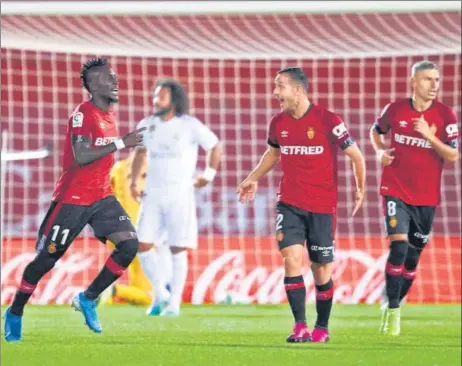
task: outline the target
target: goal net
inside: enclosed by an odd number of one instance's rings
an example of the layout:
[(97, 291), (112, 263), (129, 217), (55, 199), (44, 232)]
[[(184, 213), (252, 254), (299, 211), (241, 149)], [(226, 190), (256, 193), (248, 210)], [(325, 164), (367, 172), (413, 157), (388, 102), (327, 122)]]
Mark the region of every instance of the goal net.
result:
[[(349, 161), (339, 154), (339, 201), (334, 278), (336, 285), (335, 301), (348, 303), (380, 301), (383, 287), (383, 270), (387, 246), (378, 187), (381, 170), (369, 142), (369, 129), (380, 111), (389, 101), (410, 95), (409, 76), (411, 64), (425, 58), (438, 63), (443, 77), (439, 98), (455, 110), (460, 121), (461, 114), (461, 10), (426, 10), (397, 12), (377, 6), (375, 13), (359, 12), (355, 14), (328, 11), (285, 14), (280, 12), (229, 13), (147, 14), (128, 12), (123, 15), (101, 15), (102, 10), (86, 10), (86, 15), (64, 10), (34, 15), (14, 13), (2, 15), (1, 106), (2, 130), (9, 130), (8, 150), (36, 150), (51, 142), (55, 149), (49, 158), (9, 162), (4, 168), (2, 267), (2, 304), (10, 301), (25, 264), (33, 257), (36, 233), (49, 204), (54, 184), (60, 174), (63, 142), (68, 116), (77, 105), (88, 97), (78, 80), (81, 63), (96, 55), (108, 57), (120, 80), (120, 103), (116, 106), (121, 135), (134, 128), (141, 119), (151, 113), (152, 88), (157, 77), (166, 76), (177, 78), (188, 90), (192, 113), (210, 126), (223, 142), (224, 158), (218, 175), (212, 186), (197, 193), (200, 242), (198, 250), (192, 253), (185, 300), (195, 303), (222, 301), (227, 295), (258, 303), (277, 303), (285, 300), (282, 264), (273, 235), (275, 202), (280, 170), (276, 169), (262, 180), (255, 202), (248, 206), (237, 203), (235, 187), (255, 165), (266, 148), (267, 120), (279, 108), (272, 94), (274, 74), (281, 68), (290, 65), (302, 66), (310, 80), (310, 99), (338, 113), (346, 122), (366, 157), (368, 191), (364, 206), (355, 218), (351, 217), (354, 200), (354, 181)], [(418, 279), (407, 300), (415, 302), (460, 302), (461, 274), (461, 228), (460, 165), (447, 165), (443, 176), (442, 203), (437, 212), (433, 234), (418, 270)], [(34, 303), (67, 303), (74, 292), (86, 286), (105, 261), (108, 249), (94, 241), (88, 227), (34, 294)], [(305, 274), (309, 302), (314, 302), (314, 283), (306, 263)]]

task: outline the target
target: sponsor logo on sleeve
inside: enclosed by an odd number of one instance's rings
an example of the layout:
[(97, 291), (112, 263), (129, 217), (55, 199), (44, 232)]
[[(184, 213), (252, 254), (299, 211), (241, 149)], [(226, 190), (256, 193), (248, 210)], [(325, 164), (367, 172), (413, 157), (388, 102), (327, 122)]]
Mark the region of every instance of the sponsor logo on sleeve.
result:
[(344, 121), (333, 128), (332, 132), (339, 140), (347, 134), (347, 129)]
[(454, 137), (458, 135), (458, 128), (457, 124), (453, 123), (455, 124), (450, 124), (446, 126), (446, 132), (449, 138), (450, 137)]

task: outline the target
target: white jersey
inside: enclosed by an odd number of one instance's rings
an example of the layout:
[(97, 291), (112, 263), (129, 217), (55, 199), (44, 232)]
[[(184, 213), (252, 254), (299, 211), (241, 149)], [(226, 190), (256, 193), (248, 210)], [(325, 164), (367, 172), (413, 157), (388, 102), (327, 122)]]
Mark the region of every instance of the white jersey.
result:
[(178, 190), (184, 188), (193, 187), (198, 155), (198, 145), (207, 151), (214, 147), (218, 142), (218, 138), (211, 130), (195, 117), (183, 115), (164, 122), (159, 117), (151, 116), (145, 118), (139, 123), (137, 128), (147, 127), (147, 130), (143, 132), (144, 136), (143, 144), (147, 150), (148, 163), (147, 178), (145, 188), (146, 194), (151, 191), (168, 189), (171, 190)]

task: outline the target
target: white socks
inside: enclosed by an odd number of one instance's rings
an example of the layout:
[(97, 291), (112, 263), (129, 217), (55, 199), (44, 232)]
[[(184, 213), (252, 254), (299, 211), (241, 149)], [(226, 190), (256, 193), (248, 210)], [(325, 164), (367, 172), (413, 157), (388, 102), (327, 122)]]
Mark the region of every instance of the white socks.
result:
[[(162, 244), (157, 247), (157, 270), (159, 285), (162, 289), (166, 289), (167, 284), (171, 284), (172, 274), (172, 256), (170, 248), (168, 245)], [(167, 291), (164, 292), (168, 293)]]
[[(188, 272), (188, 254), (186, 250), (174, 254), (170, 252), (170, 247), (160, 249), (160, 254), (153, 250), (138, 253), (139, 257), (144, 273), (151, 284), (156, 301), (165, 301), (169, 300), (169, 307), (179, 310), (186, 281)], [(165, 287), (165, 283), (169, 281), (170, 273), (171, 275), (171, 291), (170, 298), (168, 300), (169, 294)], [(168, 269), (170, 263), (173, 265)]]
[(160, 293), (159, 288), (159, 282), (157, 274), (157, 254), (153, 249), (143, 252), (138, 253), (142, 268), (145, 275), (152, 287), (153, 295), (154, 293), (153, 299), (157, 299)]
[(188, 272), (188, 254), (186, 250), (176, 253), (172, 253), (172, 273), (171, 296), (169, 306), (174, 308), (179, 309), (182, 300), (182, 296), (186, 281)]

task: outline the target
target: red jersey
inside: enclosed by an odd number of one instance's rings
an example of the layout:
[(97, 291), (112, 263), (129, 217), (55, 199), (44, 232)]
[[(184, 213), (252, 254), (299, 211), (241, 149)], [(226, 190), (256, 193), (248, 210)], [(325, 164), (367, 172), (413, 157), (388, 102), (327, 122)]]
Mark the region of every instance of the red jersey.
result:
[(391, 148), (395, 149), (393, 154), (395, 158), (391, 164), (383, 168), (380, 189), (381, 195), (397, 197), (408, 204), (419, 206), (437, 206), (440, 202), (440, 196), (441, 178), (443, 166), (443, 160), (434, 150), (429, 142), (418, 132), (414, 130), (412, 120), (422, 115), (428, 123), (435, 134), (441, 141), (457, 148), (458, 131), (456, 115), (452, 109), (439, 101), (435, 101), (430, 108), (423, 112), (415, 111), (411, 98), (391, 103), (385, 107), (375, 124), (376, 131), (380, 134), (384, 134), (391, 130)]
[(114, 154), (110, 154), (85, 166), (80, 167), (74, 161), (74, 156), (72, 146), (72, 135), (83, 136), (90, 138), (92, 142), (92, 147), (100, 147), (108, 144), (117, 139), (118, 135), (114, 112), (111, 108), (108, 112), (101, 111), (89, 101), (79, 104), (69, 119), (67, 129), (63, 157), (63, 171), (56, 185), (52, 200), (56, 201), (78, 205), (90, 205), (99, 200), (113, 194), (110, 182), (110, 171), (114, 163)]
[(296, 119), (284, 112), (279, 113), (272, 117), (269, 128), (268, 145), (280, 149), (283, 176), (280, 183), (278, 197), (278, 201), (315, 213), (335, 213), (337, 205), (337, 147), (344, 149), (354, 143), (348, 132), (346, 125), (337, 115), (319, 106), (311, 104), (307, 112), (302, 118)]

